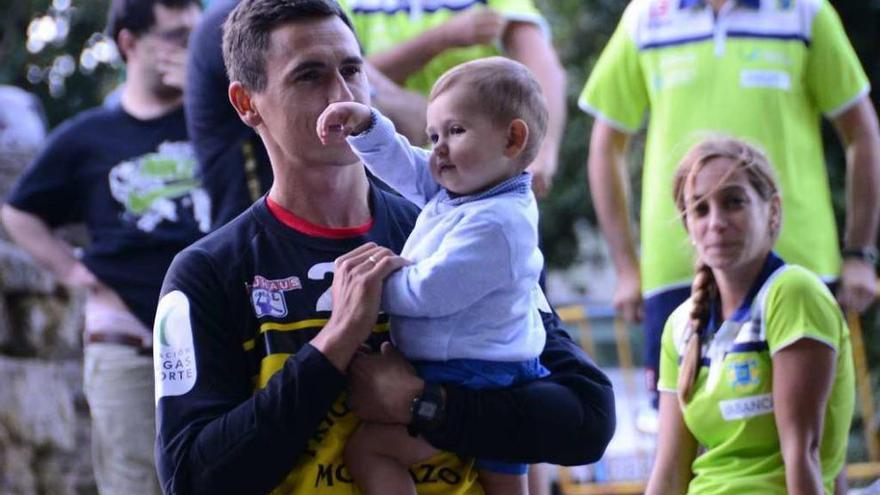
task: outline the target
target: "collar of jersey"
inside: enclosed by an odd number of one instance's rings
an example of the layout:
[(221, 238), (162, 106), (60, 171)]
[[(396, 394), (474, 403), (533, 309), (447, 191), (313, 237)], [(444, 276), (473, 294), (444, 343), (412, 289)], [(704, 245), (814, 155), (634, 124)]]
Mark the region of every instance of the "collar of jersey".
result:
[[(772, 251), (768, 256), (759, 274), (742, 303), (728, 320), (739, 323), (747, 321), (751, 315), (751, 308), (754, 300), (761, 288), (767, 280), (777, 269), (785, 264), (783, 260)], [(721, 316), (719, 302), (717, 298), (710, 303), (710, 317), (706, 327), (713, 334), (724, 322)]]
[(518, 194), (528, 194), (531, 186), (532, 175), (526, 171), (502, 182), (487, 190), (468, 195), (456, 195), (445, 189), (440, 193), (446, 196), (441, 198), (442, 202), (454, 206), (491, 197), (509, 193)]
[[(680, 0), (679, 9), (683, 10), (692, 8), (698, 6), (706, 6), (706, 0)], [(761, 0), (733, 0), (740, 5), (754, 9), (760, 8)]]
[(370, 231), (374, 223), (374, 218), (371, 217), (368, 222), (360, 226), (341, 228), (334, 228), (317, 225), (299, 217), (276, 202), (266, 195), (265, 200), (267, 208), (272, 215), (282, 224), (308, 236), (332, 239), (343, 239), (363, 235)]

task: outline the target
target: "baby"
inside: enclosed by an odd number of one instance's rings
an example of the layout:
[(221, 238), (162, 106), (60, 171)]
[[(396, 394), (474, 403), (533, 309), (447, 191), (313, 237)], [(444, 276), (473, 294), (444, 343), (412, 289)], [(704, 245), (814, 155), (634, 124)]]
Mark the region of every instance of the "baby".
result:
[[(538, 246), (538, 214), (529, 174), (524, 171), (535, 157), (547, 129), (547, 107), (539, 85), (525, 66), (500, 56), (461, 64), (442, 75), (430, 92), (427, 110), (427, 132), (434, 148), (430, 152), (410, 145), (406, 138), (396, 134), (392, 123), (370, 107), (354, 102), (331, 103), (317, 120), (318, 134), (323, 142), (346, 138), (369, 169), (423, 209), (400, 255), (413, 263), (390, 275), (384, 284), (382, 307), (391, 317), (391, 340), (413, 363), (425, 383), (426, 403), (414, 402), (412, 435), (442, 419), (442, 387), (445, 383), (472, 388), (502, 388), (544, 376), (549, 372), (538, 361), (546, 339), (538, 307), (547, 304), (537, 283), (544, 261)], [(346, 446), (345, 461), (357, 485), (367, 494), (416, 493), (407, 468), (434, 455), (438, 451), (420, 437), (412, 436), (400, 425), (365, 423), (353, 434)], [(526, 465), (478, 459), (479, 481), (489, 495), (526, 493)]]

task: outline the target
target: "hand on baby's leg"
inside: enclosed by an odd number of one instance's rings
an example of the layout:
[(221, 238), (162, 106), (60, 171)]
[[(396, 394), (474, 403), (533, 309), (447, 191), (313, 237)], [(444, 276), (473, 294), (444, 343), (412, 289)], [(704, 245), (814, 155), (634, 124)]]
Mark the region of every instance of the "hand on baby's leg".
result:
[(319, 138), (324, 145), (336, 141), (342, 141), (351, 134), (358, 134), (364, 131), (370, 126), (372, 109), (368, 106), (354, 102), (337, 102), (329, 105), (317, 119), (317, 133)]
[(365, 495), (416, 495), (416, 490), (408, 468), (435, 455), (438, 451), (423, 439), (411, 437), (403, 426), (374, 423), (363, 423), (348, 440), (345, 448), (344, 459), (349, 471), (357, 485)]

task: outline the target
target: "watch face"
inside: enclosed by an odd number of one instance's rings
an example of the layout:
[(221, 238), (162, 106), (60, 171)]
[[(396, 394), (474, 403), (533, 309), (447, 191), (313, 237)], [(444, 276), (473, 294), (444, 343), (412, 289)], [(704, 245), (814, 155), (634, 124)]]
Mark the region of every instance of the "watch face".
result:
[(423, 418), (433, 418), (437, 411), (437, 405), (433, 403), (429, 402), (421, 401), (418, 405), (417, 415)]

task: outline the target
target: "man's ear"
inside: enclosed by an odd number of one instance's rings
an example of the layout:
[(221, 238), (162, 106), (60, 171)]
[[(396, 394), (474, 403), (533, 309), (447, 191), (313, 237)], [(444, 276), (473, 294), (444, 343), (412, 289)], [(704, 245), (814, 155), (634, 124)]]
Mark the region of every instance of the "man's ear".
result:
[(505, 157), (512, 159), (519, 155), (525, 148), (528, 140), (529, 132), (528, 125), (521, 119), (514, 119), (509, 126), (507, 136), (507, 142), (504, 153)]
[(135, 49), (138, 39), (134, 33), (127, 29), (121, 29), (117, 36), (116, 42), (118, 50), (123, 59), (127, 61), (130, 57), (131, 54)]
[(237, 112), (242, 121), (250, 127), (255, 128), (262, 123), (261, 118), (247, 89), (238, 81), (234, 81), (229, 84), (228, 94), (230, 102)]

